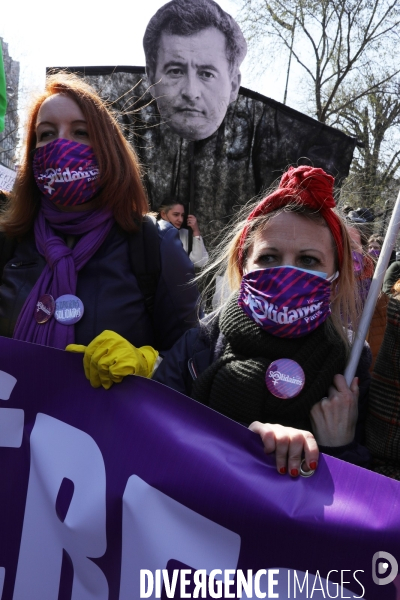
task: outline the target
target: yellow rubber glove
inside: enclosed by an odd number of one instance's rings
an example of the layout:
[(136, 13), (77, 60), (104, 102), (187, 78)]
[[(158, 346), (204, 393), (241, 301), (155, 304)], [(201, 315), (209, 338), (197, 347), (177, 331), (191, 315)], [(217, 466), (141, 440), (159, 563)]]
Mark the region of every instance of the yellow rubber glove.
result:
[(125, 376), (134, 374), (150, 378), (159, 353), (150, 346), (144, 346), (138, 349), (118, 334), (112, 331), (105, 330), (100, 334), (87, 346), (75, 344), (71, 344), (66, 347), (66, 351), (84, 353), (83, 362), (86, 377), (90, 380), (91, 385), (96, 388), (101, 386), (108, 390), (114, 382), (119, 383)]

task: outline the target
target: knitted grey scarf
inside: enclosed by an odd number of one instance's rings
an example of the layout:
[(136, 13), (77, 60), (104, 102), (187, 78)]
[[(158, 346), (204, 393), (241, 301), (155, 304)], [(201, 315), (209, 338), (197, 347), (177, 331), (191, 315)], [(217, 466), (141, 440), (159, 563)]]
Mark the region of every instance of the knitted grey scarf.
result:
[[(192, 397), (234, 420), (247, 425), (256, 420), (311, 430), (309, 415), (312, 406), (326, 396), (335, 374), (343, 373), (346, 362), (346, 349), (344, 343), (337, 334), (332, 338), (332, 334), (328, 337), (326, 323), (304, 337), (295, 339), (286, 339), (273, 336), (262, 329), (244, 313), (238, 304), (236, 294), (229, 301), (219, 317), (219, 326), (224, 342), (220, 355), (210, 367), (203, 372), (193, 385)], [(265, 383), (265, 373), (271, 362), (281, 358), (288, 358), (297, 362), (302, 368), (305, 374), (305, 385), (298, 396), (288, 399), (280, 399), (269, 393)]]

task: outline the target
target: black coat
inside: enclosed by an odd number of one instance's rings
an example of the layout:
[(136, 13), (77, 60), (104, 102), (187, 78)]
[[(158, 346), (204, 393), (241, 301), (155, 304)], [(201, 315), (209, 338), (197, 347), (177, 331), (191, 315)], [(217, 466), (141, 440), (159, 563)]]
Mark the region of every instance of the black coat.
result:
[[(194, 380), (209, 367), (220, 353), (224, 342), (219, 331), (218, 323), (215, 319), (212, 325), (203, 322), (201, 326), (186, 332), (167, 354), (158, 368), (153, 379), (186, 395), (191, 397), (192, 385)], [(368, 450), (363, 446), (364, 438), (364, 426), (366, 414), (370, 376), (369, 369), (371, 362), (371, 352), (366, 342), (363, 351), (356, 374), (359, 379), (359, 415), (355, 440), (349, 445), (338, 447), (330, 447), (320, 446), (320, 450), (325, 453), (348, 462), (364, 467), (369, 466), (370, 456)], [(241, 424), (248, 426), (249, 422)]]
[[(75, 326), (75, 343), (87, 345), (99, 334), (106, 329), (117, 332), (136, 346), (150, 345), (161, 351), (169, 349), (185, 331), (197, 324), (197, 310), (198, 292), (196, 286), (187, 284), (194, 278), (193, 266), (183, 248), (176, 228), (166, 223), (158, 227), (160, 247), (161, 271), (155, 296), (153, 317), (149, 314), (136, 278), (132, 271), (129, 251), (128, 234), (115, 225), (100, 248), (89, 260), (78, 275), (76, 294), (84, 303), (84, 316)], [(33, 233), (17, 244), (12, 260), (8, 261), (3, 271), (0, 289), (0, 336), (12, 337), (16, 321), (24, 303), (46, 264), (44, 257), (38, 253)]]

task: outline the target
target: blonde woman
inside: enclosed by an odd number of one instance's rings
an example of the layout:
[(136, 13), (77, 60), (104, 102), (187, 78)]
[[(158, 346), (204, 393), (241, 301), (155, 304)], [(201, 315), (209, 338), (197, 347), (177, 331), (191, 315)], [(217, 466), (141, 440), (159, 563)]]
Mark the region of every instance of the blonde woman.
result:
[(301, 456), (304, 451), (309, 468), (315, 468), (317, 462), (311, 434), (324, 452), (364, 466), (368, 463), (368, 451), (357, 442), (362, 438), (364, 403), (369, 383), (369, 352), (364, 350), (357, 375), (349, 388), (342, 374), (346, 365), (352, 333), (356, 328), (357, 308), (350, 239), (345, 224), (336, 212), (333, 196), (333, 178), (320, 169), (298, 167), (285, 173), (277, 190), (261, 201), (235, 231), (224, 255), (232, 295), (220, 311), (194, 330), (187, 332), (168, 354), (155, 374), (154, 379), (187, 395), (257, 432), (262, 436), (267, 452), (276, 451), (277, 471), (295, 476), (299, 475)]

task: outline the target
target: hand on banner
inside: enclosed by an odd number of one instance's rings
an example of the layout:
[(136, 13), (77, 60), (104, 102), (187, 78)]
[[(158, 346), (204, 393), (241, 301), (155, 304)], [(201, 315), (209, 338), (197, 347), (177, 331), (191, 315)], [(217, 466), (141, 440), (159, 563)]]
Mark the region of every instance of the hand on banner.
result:
[(329, 388), (329, 396), (314, 405), (310, 413), (311, 420), (315, 437), (318, 443), (323, 446), (337, 447), (346, 445), (350, 443), (354, 440), (356, 426), (358, 415), (358, 397), (359, 393), (358, 382), (358, 378), (354, 378), (349, 389), (343, 375), (335, 375), (334, 380), (334, 385)]
[(316, 469), (319, 455), (318, 446), (313, 435), (310, 432), (276, 424), (262, 423), (256, 420), (248, 428), (260, 436), (264, 445), (265, 454), (269, 454), (275, 451), (277, 471), (284, 475), (287, 471), (293, 477), (297, 477), (300, 473), (300, 467), (304, 454), (307, 467), (311, 470)]
[(105, 389), (109, 389), (114, 382), (119, 384), (125, 376), (134, 374), (145, 377), (151, 376), (159, 353), (149, 345), (137, 348), (118, 334), (112, 331), (105, 330), (94, 339), (88, 346), (71, 344), (66, 347), (67, 351), (84, 353), (83, 361), (85, 374), (93, 387), (97, 388), (101, 386)]

